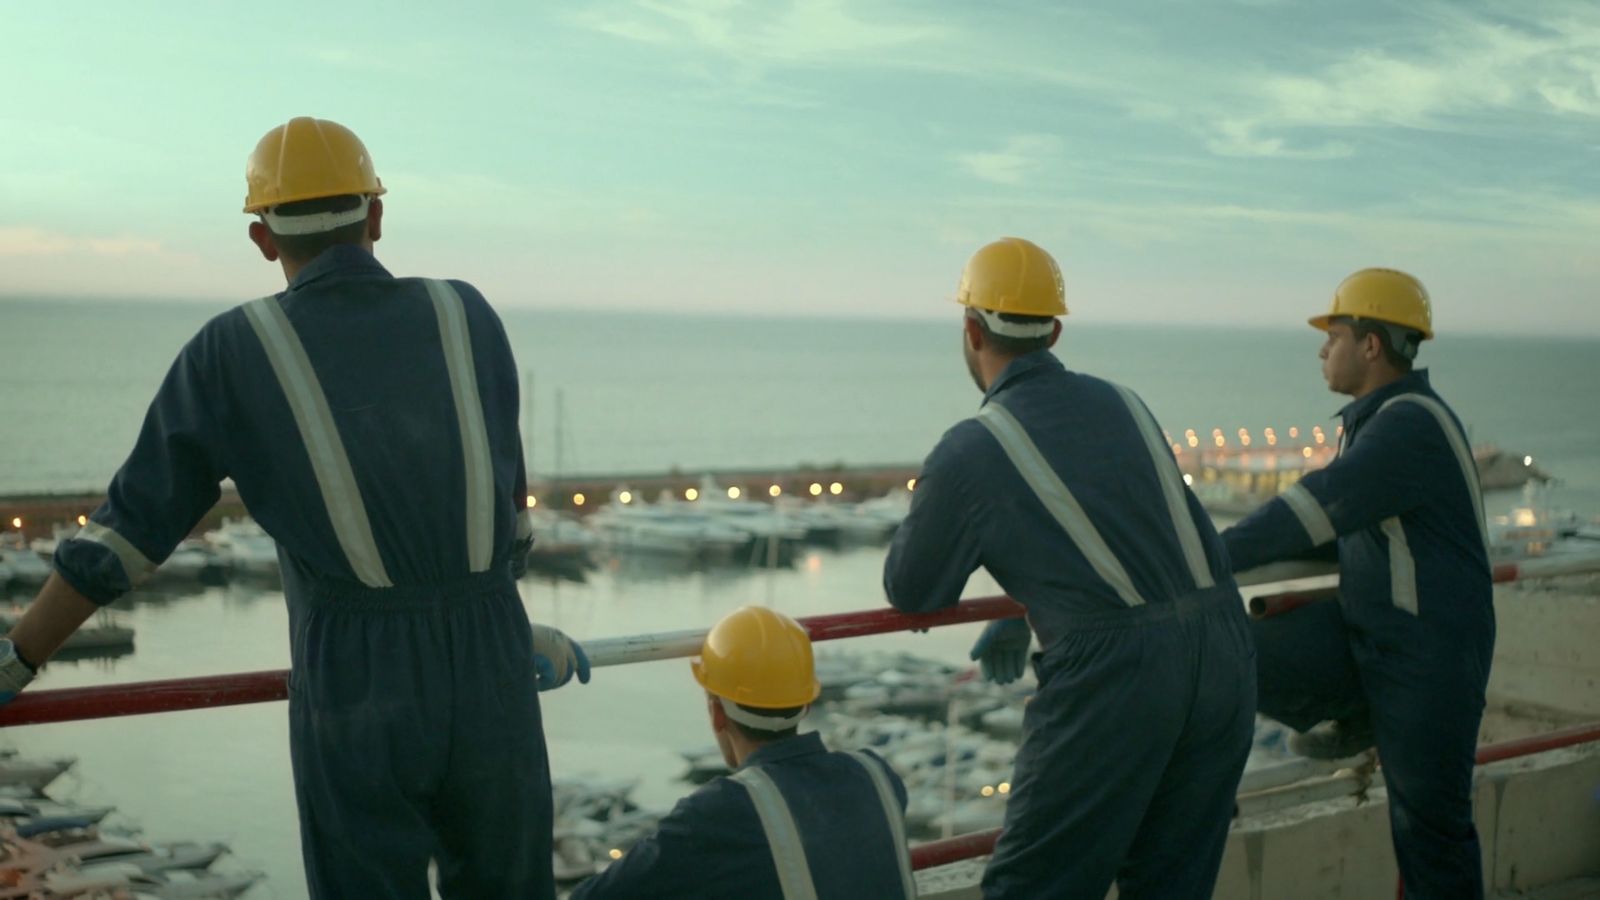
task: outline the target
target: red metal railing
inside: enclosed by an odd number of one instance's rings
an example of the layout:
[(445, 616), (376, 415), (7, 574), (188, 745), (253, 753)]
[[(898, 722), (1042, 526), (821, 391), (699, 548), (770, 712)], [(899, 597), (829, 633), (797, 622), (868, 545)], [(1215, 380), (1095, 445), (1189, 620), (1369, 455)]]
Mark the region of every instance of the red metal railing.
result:
[[(1582, 566), (1592, 560), (1586, 556), (1545, 558), (1503, 563), (1492, 566), (1492, 579), (1494, 583), (1505, 583), (1527, 578), (1571, 574), (1587, 570)], [(1269, 617), (1281, 614), (1316, 601), (1337, 596), (1337, 588), (1324, 588), (1289, 592), (1252, 598), (1248, 602), (1249, 612), (1258, 617)]]
[[(188, 710), (282, 700), (287, 697), (287, 669), (130, 683), (118, 685), (33, 691), (22, 694), (0, 710), (0, 727), (38, 724)], [(1008, 597), (994, 596), (967, 600), (952, 608), (928, 614), (909, 615), (886, 609), (813, 616), (799, 619), (816, 642), (1022, 616), (1025, 608)], [(593, 666), (604, 666), (698, 654), (704, 631), (686, 631), (667, 634), (594, 640), (584, 644)]]

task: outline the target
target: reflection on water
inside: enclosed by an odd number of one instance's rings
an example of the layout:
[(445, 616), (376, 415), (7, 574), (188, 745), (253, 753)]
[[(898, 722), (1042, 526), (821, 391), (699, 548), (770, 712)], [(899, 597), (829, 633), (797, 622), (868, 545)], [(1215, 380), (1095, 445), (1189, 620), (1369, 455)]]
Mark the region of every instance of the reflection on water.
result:
[[(249, 896), (259, 898), (304, 896), (287, 745), (286, 706), (271, 704), (12, 729), (0, 742), (33, 756), (74, 755), (80, 763), (51, 788), (54, 798), (87, 805), (116, 805), (111, 822), (141, 826), (147, 840), (222, 840), (232, 847), (231, 867), (266, 870), (271, 877)], [(560, 627), (578, 639), (705, 626), (742, 604), (765, 603), (797, 616), (881, 606), (880, 575), (884, 550), (877, 548), (834, 553), (809, 552), (787, 570), (682, 570), (647, 560), (623, 560), (590, 573), (587, 582), (525, 580), (521, 590), (531, 618)], [(685, 767), (678, 750), (705, 745), (710, 740), (703, 697), (682, 660), (596, 670), (590, 685), (574, 684), (544, 696), (547, 738), (555, 774), (624, 775), (642, 780), (633, 798), (644, 806), (664, 809), (692, 788), (678, 779)], [(139, 592), (113, 607), (114, 620), (137, 631), (133, 653), (117, 657), (51, 662), (36, 686), (53, 688), (282, 668), (288, 665), (287, 616), (281, 592), (257, 586), (236, 584), (188, 591)], [(962, 626), (920, 635), (889, 635), (869, 639), (874, 648), (903, 649), (962, 663), (978, 626)], [(997, 592), (981, 572), (969, 587), (969, 594)]]

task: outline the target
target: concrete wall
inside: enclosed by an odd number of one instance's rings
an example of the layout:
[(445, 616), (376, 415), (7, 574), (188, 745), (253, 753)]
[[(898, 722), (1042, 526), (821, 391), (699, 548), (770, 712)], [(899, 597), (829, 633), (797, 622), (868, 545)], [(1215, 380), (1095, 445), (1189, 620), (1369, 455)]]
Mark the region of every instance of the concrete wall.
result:
[(1586, 720), (1600, 719), (1600, 604), (1600, 579), (1593, 575), (1503, 585), (1496, 589), (1497, 638), (1489, 688), (1492, 704), (1510, 706), (1523, 705), (1557, 711)]
[[(1506, 896), (1600, 876), (1600, 746), (1590, 745), (1486, 766), (1479, 770), (1475, 800), (1475, 815), (1482, 841), (1486, 881), (1492, 895)], [(1214, 895), (1225, 900), (1323, 900), (1394, 897), (1398, 875), (1390, 842), (1386, 797), (1380, 788), (1363, 802), (1339, 800), (1252, 818), (1234, 823)], [(958, 900), (978, 898), (979, 864), (967, 863), (921, 874), (922, 897)]]

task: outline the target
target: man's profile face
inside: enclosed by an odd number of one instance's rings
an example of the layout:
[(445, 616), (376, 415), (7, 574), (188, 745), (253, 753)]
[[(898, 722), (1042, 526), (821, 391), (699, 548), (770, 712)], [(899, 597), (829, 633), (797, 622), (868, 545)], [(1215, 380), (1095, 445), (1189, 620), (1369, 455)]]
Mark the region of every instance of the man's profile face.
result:
[(1365, 380), (1366, 371), (1369, 364), (1365, 356), (1365, 341), (1358, 340), (1350, 323), (1345, 321), (1334, 321), (1329, 324), (1324, 342), (1319, 352), (1322, 363), (1322, 374), (1331, 391), (1343, 394), (1354, 394)]

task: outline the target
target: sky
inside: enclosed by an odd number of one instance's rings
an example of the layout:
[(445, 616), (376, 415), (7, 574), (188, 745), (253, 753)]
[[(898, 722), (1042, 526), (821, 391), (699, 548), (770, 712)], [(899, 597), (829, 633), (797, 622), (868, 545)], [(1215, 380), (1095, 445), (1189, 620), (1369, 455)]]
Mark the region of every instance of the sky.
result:
[(571, 3), (304, 2), (0, 3), (0, 295), (239, 301), (283, 286), (245, 237), (243, 161), (263, 132), (298, 114), (338, 120), (361, 134), (389, 191), (379, 256), (396, 273), (467, 278), (501, 307), (929, 319), (947, 315), (964, 260), (984, 242), (1013, 233), (1046, 246), (1061, 262), (1072, 316), (1091, 321), (1293, 328), (1323, 309), (1342, 276), (1372, 264), (1409, 270), (1431, 289), (1439, 334), (1510, 332), (1600, 336), (1600, 6), (1584, 0), (1349, 2), (1130, 0), (1073, 3), (624, 0)]

